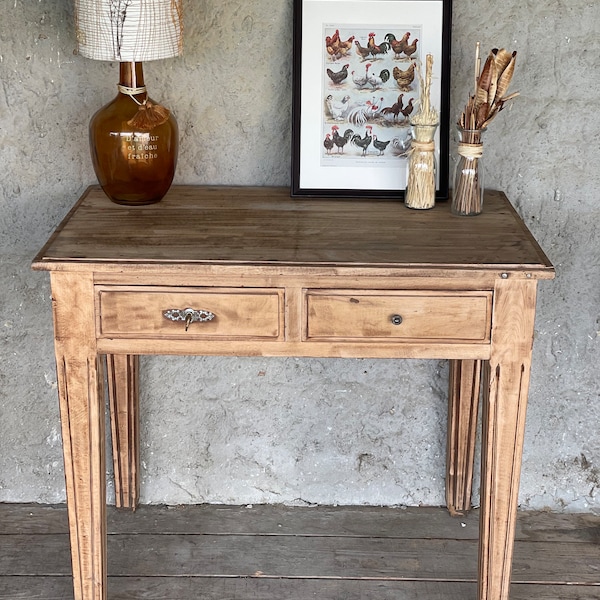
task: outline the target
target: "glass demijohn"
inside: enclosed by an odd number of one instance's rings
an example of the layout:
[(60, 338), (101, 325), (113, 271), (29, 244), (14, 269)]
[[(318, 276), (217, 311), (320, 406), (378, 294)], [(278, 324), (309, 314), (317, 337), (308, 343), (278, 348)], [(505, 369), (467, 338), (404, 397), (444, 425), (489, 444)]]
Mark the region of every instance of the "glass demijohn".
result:
[(169, 110), (159, 105), (149, 98), (144, 85), (142, 62), (121, 62), (119, 92), (116, 98), (97, 112), (92, 118), (89, 131), (92, 160), (96, 175), (105, 193), (115, 203), (129, 205), (144, 205), (160, 201), (170, 188), (174, 176), (178, 152), (178, 128), (176, 120)]

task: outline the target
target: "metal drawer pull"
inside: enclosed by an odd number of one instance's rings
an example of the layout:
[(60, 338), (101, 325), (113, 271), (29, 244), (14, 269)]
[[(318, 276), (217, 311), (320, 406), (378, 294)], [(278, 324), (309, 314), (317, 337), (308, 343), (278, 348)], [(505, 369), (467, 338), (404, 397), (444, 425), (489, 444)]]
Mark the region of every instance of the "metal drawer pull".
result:
[(184, 309), (171, 309), (164, 312), (163, 316), (168, 319), (174, 321), (185, 321), (185, 331), (187, 331), (191, 322), (204, 322), (211, 321), (216, 316), (212, 312), (204, 310), (197, 310), (190, 308)]
[(403, 319), (401, 315), (395, 314), (396, 315), (392, 315), (390, 321), (391, 319), (392, 324), (396, 325), (400, 325), (403, 321)]

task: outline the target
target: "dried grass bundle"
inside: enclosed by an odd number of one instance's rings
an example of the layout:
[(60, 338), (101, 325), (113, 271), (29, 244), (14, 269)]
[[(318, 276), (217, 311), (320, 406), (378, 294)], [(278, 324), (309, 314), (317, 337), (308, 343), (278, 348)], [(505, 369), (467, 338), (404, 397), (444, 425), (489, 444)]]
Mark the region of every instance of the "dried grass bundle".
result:
[(482, 209), (483, 188), (478, 164), (483, 152), (481, 134), (509, 101), (518, 96), (518, 92), (506, 95), (514, 73), (517, 51), (511, 53), (503, 49), (492, 49), (489, 54), (481, 70), (480, 46), (477, 42), (475, 62), (474, 92), (470, 97), (458, 121), (458, 125), (461, 131), (461, 137), (458, 148), (459, 159), (454, 187), (452, 209), (457, 215), (478, 215)]
[(409, 208), (425, 209), (432, 208), (435, 203), (436, 182), (435, 161), (435, 144), (433, 139), (439, 120), (438, 112), (431, 107), (431, 84), (433, 68), (433, 56), (429, 53), (426, 57), (426, 63), (425, 78), (418, 64), (416, 68), (420, 82), (420, 93), (419, 108), (417, 112), (411, 119), (412, 133), (413, 137), (408, 166), (408, 177), (405, 198), (405, 203)]
[(439, 120), (438, 112), (431, 107), (431, 85), (433, 69), (433, 56), (427, 53), (426, 60), (425, 78), (423, 77), (420, 66), (417, 63), (416, 68), (420, 84), (420, 89), (419, 108), (417, 112), (411, 120), (411, 125), (437, 125)]

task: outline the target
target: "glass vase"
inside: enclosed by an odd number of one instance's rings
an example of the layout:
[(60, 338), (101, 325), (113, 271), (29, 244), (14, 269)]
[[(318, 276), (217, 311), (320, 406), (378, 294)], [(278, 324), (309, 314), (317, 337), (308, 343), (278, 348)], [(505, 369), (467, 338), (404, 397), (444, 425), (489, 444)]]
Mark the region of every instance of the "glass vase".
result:
[(144, 85), (142, 63), (120, 63), (120, 73), (119, 92), (116, 98), (97, 112), (90, 122), (90, 142), (93, 166), (99, 182), (107, 196), (115, 203), (129, 205), (145, 205), (160, 201), (170, 188), (174, 176), (178, 152), (178, 128), (176, 120), (170, 111), (149, 98)]
[(474, 216), (480, 214), (483, 208), (484, 180), (484, 168), (482, 160), (483, 150), (482, 136), (484, 129), (466, 129), (458, 127), (458, 158), (455, 169), (454, 184), (451, 206), (451, 212), (456, 215), (465, 216)]
[(412, 135), (411, 148), (408, 159), (407, 183), (404, 202), (407, 207), (415, 209), (430, 209), (435, 205), (437, 165), (436, 166), (434, 137), (438, 125), (411, 124)]

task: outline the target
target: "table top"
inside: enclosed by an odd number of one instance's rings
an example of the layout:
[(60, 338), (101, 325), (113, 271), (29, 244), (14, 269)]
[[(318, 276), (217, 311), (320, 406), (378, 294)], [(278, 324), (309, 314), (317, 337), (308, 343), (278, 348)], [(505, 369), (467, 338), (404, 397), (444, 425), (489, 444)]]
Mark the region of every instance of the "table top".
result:
[(527, 277), (550, 279), (554, 273), (552, 265), (504, 194), (486, 190), (483, 213), (475, 217), (459, 217), (451, 214), (449, 202), (439, 203), (431, 210), (410, 210), (402, 202), (356, 199), (290, 198), (289, 188), (173, 186), (160, 203), (138, 207), (121, 206), (111, 202), (98, 186), (91, 186), (81, 197), (33, 262), (33, 269), (56, 270), (141, 265), (257, 265), (299, 267), (321, 266), (406, 268), (527, 271)]

